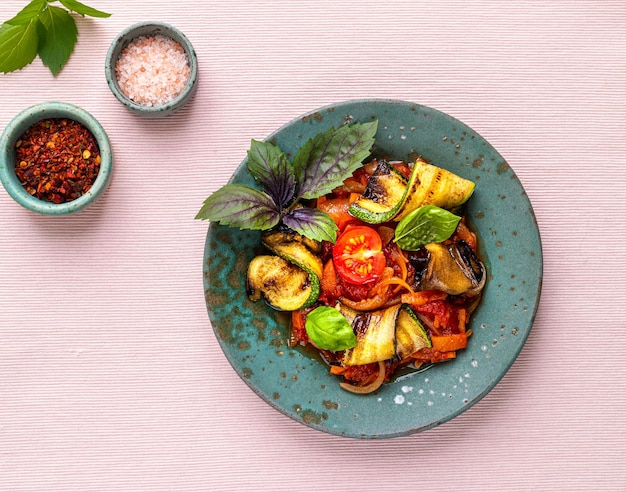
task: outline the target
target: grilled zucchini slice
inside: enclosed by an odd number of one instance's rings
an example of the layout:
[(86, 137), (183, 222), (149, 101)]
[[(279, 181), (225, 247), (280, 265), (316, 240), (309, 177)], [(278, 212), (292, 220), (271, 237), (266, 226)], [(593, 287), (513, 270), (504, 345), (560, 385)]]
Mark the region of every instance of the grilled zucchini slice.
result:
[(295, 264), (315, 277), (318, 283), (322, 276), (323, 266), (320, 256), (322, 246), (320, 242), (305, 237), (289, 229), (266, 233), (262, 238), (262, 242), (269, 250)]
[(349, 208), (349, 213), (355, 217), (365, 222), (374, 224), (387, 222), (397, 214), (404, 201), (408, 183), (408, 179), (385, 160), (380, 160), (374, 172), (369, 179), (364, 192)]
[(369, 180), (365, 191), (349, 209), (350, 214), (368, 223), (376, 224), (385, 222), (390, 220), (399, 221), (410, 212), (424, 205), (434, 205), (447, 210), (453, 210), (466, 202), (471, 196), (476, 186), (473, 182), (460, 177), (447, 170), (428, 163), (419, 157), (413, 165), (411, 175), (408, 180), (392, 166), (385, 161), (381, 161)]
[(298, 266), (279, 256), (273, 255), (260, 255), (253, 258), (248, 267), (246, 288), (249, 298), (255, 302), (263, 298), (276, 310), (285, 311), (292, 311), (308, 305), (316, 300), (319, 290), (315, 294), (315, 289), (307, 272)]
[(396, 335), (396, 354), (400, 360), (404, 359), (422, 348), (428, 348), (432, 347), (432, 343), (428, 335), (426, 330), (418, 318), (411, 306), (407, 304), (402, 304), (397, 315), (395, 337)]
[(357, 345), (353, 348), (345, 351), (341, 362), (343, 366), (360, 365), (397, 358), (402, 360), (421, 348), (433, 346), (429, 337), (410, 305), (400, 304), (387, 308), (371, 312), (365, 312), (361, 313), (339, 303), (337, 308), (351, 323), (357, 338)]
[(425, 161), (418, 159), (414, 164), (410, 181), (404, 202), (398, 214), (394, 217), (394, 221), (399, 221), (411, 212), (422, 206), (433, 205), (448, 210), (452, 210), (464, 204), (472, 196), (476, 184), (445, 169), (430, 164)]
[(262, 243), (275, 255), (261, 255), (254, 258), (249, 265), (247, 277), (247, 290), (249, 298), (253, 301), (257, 301), (263, 298), (275, 309), (285, 311), (292, 311), (310, 306), (318, 299), (320, 291), (320, 281), (323, 267), (321, 259), (318, 255), (321, 251), (321, 243), (304, 237), (290, 230), (280, 230), (265, 234), (262, 238)]
[(359, 313), (355, 317), (352, 323), (353, 329), (357, 338), (357, 344), (354, 348), (346, 350), (342, 359), (342, 366), (348, 366), (359, 365), (391, 359), (395, 356), (395, 327), (397, 314), (399, 309), (399, 305), (389, 308), (376, 311)]

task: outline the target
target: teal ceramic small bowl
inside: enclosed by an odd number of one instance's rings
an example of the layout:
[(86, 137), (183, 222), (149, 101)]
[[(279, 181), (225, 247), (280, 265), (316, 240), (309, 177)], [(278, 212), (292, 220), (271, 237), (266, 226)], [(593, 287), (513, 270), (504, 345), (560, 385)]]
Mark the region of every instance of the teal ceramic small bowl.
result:
[[(4, 130), (0, 138), (0, 180), (8, 193), (17, 203), (34, 212), (45, 215), (65, 215), (77, 212), (91, 204), (104, 193), (110, 181), (112, 170), (112, 153), (109, 138), (101, 125), (90, 113), (79, 107), (68, 103), (58, 102), (46, 102), (35, 105), (24, 110), (14, 117)], [(16, 164), (16, 157), (15, 144), (26, 131), (33, 125), (43, 119), (66, 118), (79, 122), (91, 132), (98, 144), (101, 157), (100, 169), (97, 178), (89, 190), (78, 198), (69, 202), (58, 204), (39, 199), (29, 194), (20, 182), (15, 172)]]
[[(162, 22), (148, 21), (135, 24), (122, 31), (113, 41), (107, 53), (105, 64), (105, 76), (110, 89), (116, 98), (130, 111), (143, 117), (154, 118), (168, 116), (179, 110), (189, 102), (196, 90), (198, 77), (198, 69), (197, 56), (189, 39), (179, 30), (173, 26)], [(178, 43), (185, 52), (190, 72), (187, 82), (181, 92), (170, 101), (156, 106), (150, 106), (138, 103), (125, 94), (119, 81), (116, 71), (116, 67), (118, 60), (127, 46), (139, 37), (144, 36), (148, 37), (162, 35)]]

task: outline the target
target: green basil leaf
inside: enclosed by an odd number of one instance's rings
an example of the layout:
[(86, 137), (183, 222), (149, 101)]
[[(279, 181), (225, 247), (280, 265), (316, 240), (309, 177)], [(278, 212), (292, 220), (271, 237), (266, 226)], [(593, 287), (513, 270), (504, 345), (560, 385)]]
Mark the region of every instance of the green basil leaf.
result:
[(28, 4), (17, 14), (5, 23), (15, 25), (25, 24), (37, 17), (47, 6), (47, 0), (33, 0)]
[[(6, 73), (18, 70), (31, 63), (38, 53), (44, 65), (46, 65), (55, 77), (68, 60), (75, 47), (77, 36), (77, 28), (74, 19), (67, 10), (49, 5), (53, 0), (33, 0), (12, 18), (0, 26), (0, 72)], [(70, 10), (81, 15), (88, 15), (94, 17), (109, 17), (110, 14), (91, 8), (76, 0), (60, 0), (62, 4)]]
[(338, 227), (332, 218), (325, 212), (318, 209), (304, 207), (298, 208), (290, 212), (283, 217), (284, 224), (305, 237), (319, 241), (328, 241), (334, 243), (336, 240)]
[(84, 16), (97, 17), (103, 18), (110, 17), (111, 14), (104, 12), (98, 10), (88, 6), (76, 0), (60, 0), (63, 5), (69, 10), (77, 13)]
[(78, 32), (74, 18), (64, 9), (58, 7), (50, 6), (42, 12), (39, 18), (43, 27), (43, 34), (40, 38), (38, 54), (44, 65), (49, 68), (55, 77), (68, 60), (74, 49), (77, 39)]
[(24, 24), (14, 25), (5, 23), (0, 26), (0, 72), (6, 73), (21, 69), (32, 62), (36, 56), (39, 42), (38, 29), (39, 20), (35, 18)]
[(250, 149), (248, 155), (247, 167), (250, 172), (259, 183), (263, 186), (264, 190), (272, 197), (279, 208), (285, 207), (294, 197), (296, 187), (295, 178), (292, 165), (281, 149), (271, 143), (252, 140)]
[(362, 165), (363, 160), (369, 155), (374, 142), (377, 129), (378, 121), (341, 126), (337, 129), (331, 128), (306, 142), (298, 151), (294, 159), (294, 167), (297, 181), (299, 185), (298, 197), (308, 199), (316, 198), (330, 192), (338, 186), (358, 168)]
[(208, 197), (195, 218), (203, 220), (207, 220), (242, 229), (267, 230), (277, 225), (280, 220), (280, 213), (272, 199), (268, 194), (250, 187), (238, 184), (227, 184)]
[(318, 347), (325, 350), (338, 351), (345, 350), (356, 346), (357, 340), (350, 324), (343, 314), (334, 308), (326, 306), (321, 306), (308, 313), (306, 318), (305, 329), (311, 341)]
[(461, 218), (448, 211), (433, 205), (427, 205), (418, 208), (407, 215), (399, 222), (396, 228), (394, 240), (400, 248), (409, 251), (414, 251), (427, 244), (441, 242), (449, 238), (454, 232)]

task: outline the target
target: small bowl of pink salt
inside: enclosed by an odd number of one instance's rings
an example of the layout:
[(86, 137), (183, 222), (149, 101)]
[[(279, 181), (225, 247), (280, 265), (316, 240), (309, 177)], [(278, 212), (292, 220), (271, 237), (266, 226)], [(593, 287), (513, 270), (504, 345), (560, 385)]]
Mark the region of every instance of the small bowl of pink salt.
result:
[(150, 21), (132, 25), (120, 33), (111, 44), (106, 57), (105, 73), (109, 87), (117, 99), (132, 112), (148, 117), (160, 117), (169, 115), (181, 109), (191, 98), (195, 91), (198, 76), (197, 59), (194, 48), (186, 36), (175, 27), (165, 23)]

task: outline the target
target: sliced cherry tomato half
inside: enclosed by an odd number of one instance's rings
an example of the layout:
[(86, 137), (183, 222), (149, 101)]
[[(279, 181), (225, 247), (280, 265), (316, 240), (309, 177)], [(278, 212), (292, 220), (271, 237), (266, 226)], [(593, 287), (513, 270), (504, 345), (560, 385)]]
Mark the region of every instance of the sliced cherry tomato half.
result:
[(365, 226), (348, 226), (338, 239), (333, 249), (333, 261), (337, 272), (343, 280), (350, 283), (363, 284), (372, 282), (379, 278), (387, 264), (382, 248), (381, 236), (372, 228)]

